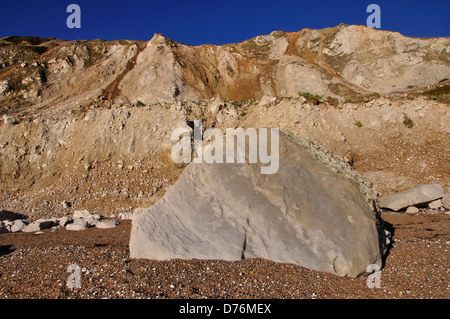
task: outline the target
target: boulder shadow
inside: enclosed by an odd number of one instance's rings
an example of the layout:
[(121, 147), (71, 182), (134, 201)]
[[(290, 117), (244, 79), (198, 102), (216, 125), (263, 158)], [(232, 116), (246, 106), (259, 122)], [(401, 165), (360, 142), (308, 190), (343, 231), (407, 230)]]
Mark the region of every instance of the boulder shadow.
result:
[(389, 238), (388, 236), (389, 242), (390, 243), (386, 245), (386, 251), (384, 255), (382, 257), (382, 268), (381, 266), (382, 270), (385, 266), (387, 258), (388, 257), (393, 246), (393, 243), (395, 243), (394, 237), (395, 233), (395, 229), (393, 225), (393, 224), (383, 220), (384, 229), (388, 231), (390, 234)]
[(15, 251), (15, 249), (11, 248), (14, 246), (12, 245), (1, 245), (0, 248), (0, 257), (4, 255), (6, 255)]
[(0, 210), (0, 221), (7, 220), (27, 219), (27, 216), (22, 214), (16, 213), (10, 211), (4, 210)]

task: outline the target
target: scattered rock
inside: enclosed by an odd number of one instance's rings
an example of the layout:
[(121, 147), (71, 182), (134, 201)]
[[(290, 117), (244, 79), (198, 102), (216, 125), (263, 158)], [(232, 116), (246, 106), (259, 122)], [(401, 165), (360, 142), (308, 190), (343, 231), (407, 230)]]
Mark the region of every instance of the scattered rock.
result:
[(121, 213), (119, 214), (119, 218), (122, 220), (132, 220), (133, 218), (133, 214), (134, 216), (133, 212), (124, 212), (126, 213)]
[(74, 218), (74, 219), (73, 223), (70, 223), (66, 225), (66, 229), (68, 230), (72, 230), (76, 231), (80, 230), (84, 230), (89, 227), (88, 222), (83, 218)]
[(276, 97), (264, 96), (260, 99), (259, 104), (259, 105), (263, 107), (268, 107), (266, 106), (272, 105), (276, 102), (277, 98)]
[(10, 231), (16, 233), (14, 232), (19, 232), (23, 231), (23, 230), (28, 224), (28, 222), (20, 219), (17, 220), (16, 219), (11, 227)]
[(17, 119), (16, 121), (15, 117), (11, 116), (5, 114), (4, 116), (3, 114), (3, 120), (4, 124), (13, 125), (17, 123)]
[(63, 207), (66, 208), (70, 208), (71, 207), (71, 203), (66, 201), (63, 201), (62, 204)]
[(29, 224), (25, 227), (23, 229), (24, 232), (36, 232), (45, 229), (53, 227), (55, 224), (55, 222), (53, 220), (49, 219), (39, 219)]
[(444, 206), (443, 205), (443, 204), (441, 199), (439, 199), (429, 203), (428, 206), (428, 207), (432, 209), (436, 209)]
[(85, 210), (76, 210), (73, 214), (73, 219), (80, 218), (87, 218), (91, 216), (91, 213), (89, 211)]
[(106, 220), (101, 220), (96, 223), (95, 227), (100, 228), (111, 228), (116, 227), (119, 223), (119, 221), (112, 219), (104, 219)]
[(415, 214), (419, 212), (419, 209), (417, 207), (413, 206), (409, 206), (406, 210), (406, 213), (411, 214)]
[(446, 193), (442, 199), (442, 203), (444, 208), (449, 209), (450, 209), (450, 193)]
[(412, 206), (416, 206), (423, 205), (443, 197), (443, 188), (438, 184), (429, 184), (425, 185), (421, 185), (402, 192), (400, 192), (388, 195), (380, 200), (379, 205), (382, 208), (386, 208), (394, 211), (398, 211), (407, 207)]
[(64, 216), (65, 217), (61, 217), (58, 222), (59, 226), (64, 227), (71, 221), (69, 218)]
[(12, 88), (9, 80), (5, 80), (7, 81), (0, 82), (0, 96), (4, 95), (12, 90)]
[(98, 214), (94, 214), (89, 216), (84, 220), (88, 223), (89, 226), (95, 226), (101, 218), (102, 217)]

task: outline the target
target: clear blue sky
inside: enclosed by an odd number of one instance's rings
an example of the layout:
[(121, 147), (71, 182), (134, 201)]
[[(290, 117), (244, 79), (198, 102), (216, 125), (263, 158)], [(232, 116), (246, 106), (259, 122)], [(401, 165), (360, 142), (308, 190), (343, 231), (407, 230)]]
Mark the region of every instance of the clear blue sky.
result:
[[(258, 0), (231, 0), (227, 1), (207, 0), (172, 0), (162, 1), (110, 0), (50, 0), (46, 1), (14, 0), (1, 2), (0, 37), (15, 35), (28, 36), (51, 37), (70, 40), (81, 39), (95, 39), (114, 40), (119, 39), (148, 40), (156, 33), (160, 33), (178, 42), (194, 45), (210, 43), (217, 44), (240, 42), (258, 35), (267, 34), (275, 30), (296, 31), (306, 28), (317, 28), (332, 27), (341, 23), (365, 25), (369, 15), (366, 11), (367, 6), (373, 2), (381, 7), (381, 29), (399, 32), (405, 36), (424, 37), (450, 36), (450, 0), (431, 0), (425, 1), (407, 0), (373, 0), (369, 1), (359, 0), (318, 0), (298, 1), (278, 0), (274, 1)], [(66, 11), (67, 6), (72, 3), (78, 4), (81, 8), (81, 29), (68, 29), (65, 21), (69, 15)]]

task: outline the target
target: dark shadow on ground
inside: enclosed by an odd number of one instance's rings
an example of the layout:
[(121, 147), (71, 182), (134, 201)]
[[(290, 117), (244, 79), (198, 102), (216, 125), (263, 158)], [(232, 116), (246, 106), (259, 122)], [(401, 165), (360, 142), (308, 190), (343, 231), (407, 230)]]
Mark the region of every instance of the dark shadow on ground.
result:
[(0, 221), (7, 220), (25, 219), (27, 218), (27, 216), (22, 214), (16, 213), (9, 211), (4, 210), (0, 210)]
[(388, 249), (382, 258), (382, 270), (385, 266), (387, 257), (388, 257), (391, 249), (392, 249), (394, 241), (395, 229), (392, 224), (384, 220), (383, 221), (384, 227), (390, 234), (390, 236), (386, 238), (390, 239), (389, 240), (389, 243), (386, 248)]
[(4, 255), (6, 255), (13, 252), (16, 249), (12, 249), (13, 245), (1, 245), (0, 248), (0, 257)]

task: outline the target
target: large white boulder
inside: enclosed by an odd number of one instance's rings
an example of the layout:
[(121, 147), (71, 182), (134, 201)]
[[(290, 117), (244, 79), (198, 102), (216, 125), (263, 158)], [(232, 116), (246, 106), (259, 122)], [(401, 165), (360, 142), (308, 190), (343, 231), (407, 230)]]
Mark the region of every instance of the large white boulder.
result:
[(129, 246), (131, 257), (162, 260), (177, 258), (188, 259), (192, 258), (203, 259), (239, 260), (245, 258), (263, 258), (279, 262), (292, 263), (315, 270), (350, 276), (356, 276), (366, 272), (368, 265), (376, 264), (381, 268), (384, 230), (375, 205), (376, 193), (369, 183), (347, 165), (308, 140), (282, 133), (279, 142), (279, 170), (274, 174), (260, 174), (260, 164), (189, 164), (176, 182), (159, 201), (149, 208), (135, 210)]

